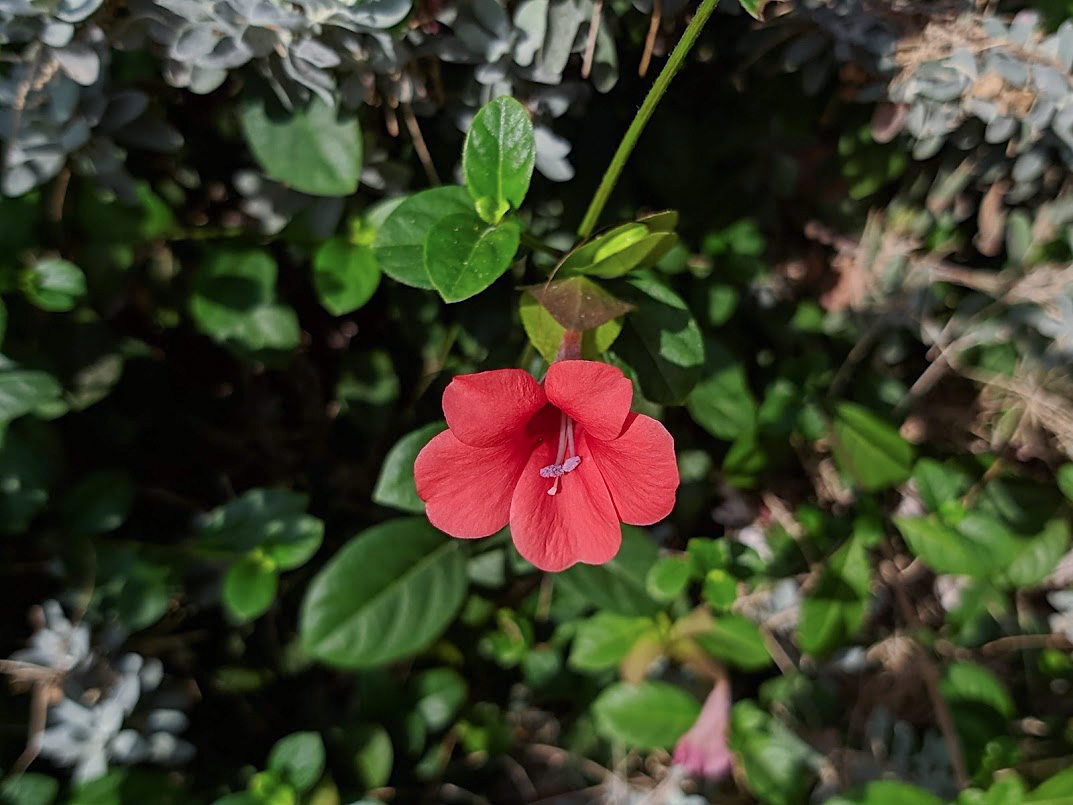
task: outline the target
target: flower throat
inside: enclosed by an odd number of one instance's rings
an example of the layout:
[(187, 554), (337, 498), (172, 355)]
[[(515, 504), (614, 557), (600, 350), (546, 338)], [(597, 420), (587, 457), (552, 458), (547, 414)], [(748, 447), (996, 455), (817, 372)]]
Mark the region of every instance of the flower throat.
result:
[(561, 412), (558, 449), (555, 463), (544, 467), (538, 472), (542, 478), (554, 478), (552, 486), (547, 490), (547, 494), (554, 495), (558, 493), (559, 481), (562, 476), (574, 470), (581, 462), (581, 458), (576, 453), (574, 434), (574, 422), (565, 413)]

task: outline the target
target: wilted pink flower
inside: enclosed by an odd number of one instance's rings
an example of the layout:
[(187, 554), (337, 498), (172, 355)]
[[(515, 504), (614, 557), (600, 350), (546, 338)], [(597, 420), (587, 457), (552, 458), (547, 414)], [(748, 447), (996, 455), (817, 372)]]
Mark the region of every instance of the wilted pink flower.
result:
[(692, 776), (716, 780), (722, 777), (730, 770), (731, 756), (728, 744), (728, 735), (731, 700), (730, 684), (725, 674), (720, 674), (712, 690), (709, 694), (695, 723), (677, 742), (673, 755), (674, 762), (682, 767)]

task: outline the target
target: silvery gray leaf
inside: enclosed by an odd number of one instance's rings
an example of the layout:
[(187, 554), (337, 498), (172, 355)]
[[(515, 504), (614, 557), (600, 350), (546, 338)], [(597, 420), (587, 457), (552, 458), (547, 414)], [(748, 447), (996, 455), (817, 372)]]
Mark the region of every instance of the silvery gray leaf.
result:
[(913, 146), (912, 153), (914, 159), (923, 161), (930, 158), (939, 152), (944, 142), (944, 138), (940, 136), (933, 136), (920, 139), (915, 142)]
[(210, 25), (202, 25), (198, 24), (181, 30), (171, 46), (169, 54), (171, 58), (186, 62), (197, 61), (207, 56), (212, 52), (223, 35), (218, 29)]
[(581, 0), (550, 0), (548, 10), (547, 34), (543, 45), (537, 54), (528, 77), (540, 83), (557, 84), (573, 50), (579, 29), (588, 16)]
[(70, 23), (57, 20), (50, 20), (41, 31), (39, 36), (42, 42), (50, 47), (57, 48), (65, 47), (73, 38), (75, 30), (74, 26)]
[(1055, 115), (1051, 125), (1052, 130), (1064, 143), (1073, 148), (1073, 103), (1059, 110)]
[(1065, 20), (1058, 28), (1055, 35), (1058, 39), (1058, 48), (1057, 52), (1059, 61), (1066, 71), (1073, 69), (1073, 21), (1069, 20)]
[(507, 38), (510, 34), (510, 22), (505, 7), (495, 0), (468, 0), (467, 5), (481, 26), (498, 38)]
[(13, 198), (24, 195), (50, 177), (40, 175), (30, 163), (9, 164), (0, 176), (0, 190), (5, 196)]
[(185, 86), (193, 93), (203, 95), (213, 92), (223, 84), (228, 74), (225, 69), (212, 69), (204, 67), (195, 67), (189, 72)]
[(149, 730), (153, 732), (160, 731), (175, 733), (183, 732), (189, 724), (189, 719), (182, 711), (175, 709), (166, 709), (160, 708), (150, 712), (147, 717), (147, 725)]
[(1037, 97), (1024, 120), (1036, 131), (1041, 131), (1049, 126), (1056, 110), (1056, 105), (1051, 101)]
[(81, 86), (89, 86), (95, 83), (99, 77), (101, 64), (99, 55), (95, 49), (85, 43), (77, 42), (53, 51), (53, 53), (65, 74)]
[(1026, 65), (1005, 51), (991, 51), (985, 58), (985, 72), (992, 71), (998, 74), (1006, 83), (1016, 87), (1024, 87), (1028, 82), (1028, 69)]
[(515, 43), (513, 52), (514, 62), (523, 67), (528, 67), (532, 62), (536, 53), (543, 44), (547, 28), (548, 0), (523, 0), (515, 10), (513, 20), (514, 25), (522, 34)]
[(978, 74), (977, 60), (973, 52), (963, 47), (958, 47), (947, 59), (944, 63), (971, 79), (977, 78)]
[(1014, 163), (1011, 174), (1013, 179), (1017, 182), (1031, 182), (1040, 177), (1049, 163), (1043, 148), (1035, 147), (1021, 154)]
[(538, 124), (534, 128), (534, 136), (536, 153), (535, 160), (535, 168), (550, 181), (563, 182), (571, 180), (576, 173), (567, 158), (571, 148), (569, 141), (557, 135), (545, 126)]
[(80, 22), (86, 19), (102, 5), (103, 0), (60, 0), (55, 12), (55, 17), (60, 20), (65, 22), (74, 23)]
[(134, 729), (122, 729), (109, 743), (107, 749), (109, 757), (123, 764), (133, 764), (141, 762), (147, 758), (149, 753), (149, 745), (145, 738)]
[(1057, 101), (1070, 95), (1070, 83), (1068, 77), (1054, 68), (1046, 65), (1032, 65), (1032, 82), (1041, 93)]
[(1031, 179), (1030, 181), (1016, 182), (1012, 188), (1007, 191), (1004, 199), (1007, 204), (1014, 205), (1021, 204), (1027, 201), (1036, 195), (1039, 189), (1038, 183)]
[(965, 109), (985, 123), (989, 124), (998, 117), (999, 113), (998, 106), (992, 101), (971, 97), (965, 99), (964, 104)]
[(124, 145), (158, 153), (173, 153), (182, 147), (184, 141), (181, 134), (173, 127), (163, 121), (146, 116), (114, 133), (115, 138)]
[(140, 684), (144, 691), (153, 691), (157, 689), (161, 683), (164, 673), (163, 664), (161, 660), (155, 657), (147, 657), (139, 672)]
[(608, 26), (606, 17), (601, 17), (596, 38), (593, 65), (590, 77), (593, 85), (598, 92), (605, 93), (610, 91), (618, 81), (618, 61), (614, 38)]
[(984, 137), (986, 142), (993, 144), (1002, 143), (1008, 141), (1013, 135), (1017, 127), (1017, 121), (1011, 117), (1000, 116), (993, 119), (986, 127)]
[(478, 82), (484, 85), (493, 85), (504, 80), (510, 67), (510, 60), (508, 56), (495, 62), (478, 65), (474, 73), (474, 76)]
[(988, 16), (981, 19), (981, 24), (985, 33), (990, 37), (996, 39), (1006, 39), (1008, 36), (1008, 30), (1004, 23), (995, 17)]
[(1021, 45), (1027, 45), (1032, 38), (1033, 34), (1039, 25), (1039, 14), (1031, 10), (1025, 9), (1018, 12), (1011, 21), (1008, 37), (1011, 42)]
[(365, 2), (356, 3), (345, 11), (345, 21), (350, 25), (385, 30), (391, 28), (404, 20), (410, 12), (412, 5), (411, 0), (365, 0)]
[(927, 105), (924, 103), (915, 103), (909, 109), (905, 118), (905, 127), (908, 132), (915, 137), (922, 137), (925, 128), (927, 117)]
[(145, 112), (149, 103), (149, 97), (139, 90), (122, 90), (110, 95), (106, 109), (100, 123), (102, 128), (114, 131), (132, 122)]
[(59, 144), (65, 153), (70, 153), (80, 148), (88, 142), (91, 135), (91, 131), (89, 125), (83, 120), (75, 120), (62, 132)]
[(338, 54), (328, 46), (313, 38), (306, 38), (295, 44), (291, 49), (292, 54), (318, 68), (328, 68), (338, 66), (341, 60)]
[(212, 51), (199, 59), (196, 66), (200, 68), (212, 70), (229, 70), (245, 65), (255, 54), (247, 43), (248, 39), (256, 39), (257, 29), (250, 29), (243, 40), (232, 38), (225, 38), (218, 41)]
[(149, 736), (149, 757), (153, 762), (165, 765), (181, 765), (189, 761), (195, 755), (193, 746), (169, 733), (165, 732), (158, 732)]

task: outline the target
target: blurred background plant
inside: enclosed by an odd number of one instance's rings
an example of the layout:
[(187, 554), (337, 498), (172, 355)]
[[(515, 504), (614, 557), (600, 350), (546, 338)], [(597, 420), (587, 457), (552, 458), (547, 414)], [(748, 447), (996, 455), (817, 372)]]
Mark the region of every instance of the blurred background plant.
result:
[[(1010, 805), (1073, 801), (1073, 558), (1069, 520), (1073, 493), (1073, 24), (1069, 3), (1049, 0), (777, 0), (722, 3), (704, 26), (606, 201), (595, 237), (580, 222), (624, 132), (701, 5), (665, 0), (301, 0), (137, 0), (133, 3), (0, 0), (0, 657), (11, 695), (0, 697), (0, 805), (662, 802)], [(444, 426), (439, 396), (453, 375), (514, 365), (540, 376), (570, 330), (586, 356), (619, 365), (635, 385), (635, 409), (662, 419), (675, 438), (682, 481), (674, 514), (652, 528), (623, 527), (623, 549), (610, 564), (541, 575), (516, 554), (506, 530), (483, 541), (452, 541), (428, 524), (413, 484), (413, 458)]]

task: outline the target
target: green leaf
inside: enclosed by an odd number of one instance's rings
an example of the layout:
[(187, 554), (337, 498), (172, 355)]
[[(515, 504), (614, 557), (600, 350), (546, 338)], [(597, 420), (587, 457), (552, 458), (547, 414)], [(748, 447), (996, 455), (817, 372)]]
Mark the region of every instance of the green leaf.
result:
[(694, 638), (699, 646), (708, 653), (745, 670), (757, 670), (767, 667), (772, 661), (759, 628), (756, 624), (744, 616), (731, 614), (716, 617), (710, 630)]
[(410, 513), (422, 513), (425, 508), (423, 501), (418, 497), (414, 479), (414, 463), (418, 454), (428, 442), (446, 428), (446, 423), (438, 422), (427, 425), (412, 432), (401, 438), (388, 452), (373, 491), (372, 500), (379, 505), (392, 507)]
[(324, 242), (315, 252), (313, 260), (313, 279), (315, 288), (322, 305), (332, 314), (338, 316), (345, 315), (361, 308), (374, 295), (380, 280), (380, 271), (371, 247), (365, 244), (355, 244), (342, 237), (337, 237)]
[(520, 228), (514, 220), (507, 220), (496, 226), (487, 224), (471, 212), (444, 217), (433, 225), (427, 236), (424, 253), (425, 267), (434, 286), (446, 302), (456, 302), (472, 297), (487, 288), (509, 268), (517, 251), (520, 240)]
[(635, 305), (636, 310), (627, 318), (614, 352), (637, 373), (643, 395), (654, 402), (673, 405), (682, 404), (701, 376), (704, 362), (704, 345), (700, 330), (683, 300), (651, 274), (636, 274), (625, 280), (616, 296)]
[(62, 389), (53, 376), (45, 372), (28, 370), (13, 369), (0, 372), (0, 424), (6, 423), (53, 401), (60, 397)]
[(1020, 548), (1019, 541), (998, 521), (981, 515), (969, 514), (956, 529), (933, 517), (921, 518), (895, 517), (894, 522), (909, 546), (911, 551), (935, 572), (969, 576), (986, 581), (1010, 563)]
[(391, 774), (394, 758), (394, 751), (390, 736), (384, 727), (377, 725), (366, 725), (358, 729), (354, 737), (357, 745), (354, 755), (354, 764), (360, 780), (366, 789), (378, 788), (387, 785)]
[(1020, 589), (1030, 589), (1036, 587), (1053, 572), (1070, 546), (1070, 533), (1068, 523), (1063, 519), (1057, 518), (1047, 523), (1042, 533), (1035, 537), (1022, 541), (1023, 546), (1004, 571), (1004, 575), (1011, 585)]
[(662, 232), (652, 231), (644, 223), (634, 222), (621, 225), (599, 236), (571, 253), (563, 262), (560, 270), (565, 272), (607, 278), (621, 277), (632, 271), (650, 268), (660, 261), (678, 242), (678, 236), (671, 231)]
[(49, 499), (49, 489), (60, 475), (62, 452), (58, 438), (51, 428), (35, 420), (25, 420), (6, 428), (0, 441), (0, 532), (10, 534), (25, 531)]
[(275, 302), (277, 264), (268, 253), (260, 250), (234, 250), (220, 249), (212, 252), (201, 266), (194, 280), (190, 304), (190, 312), (199, 329), (218, 342), (255, 352), (262, 350), (288, 350), (297, 346), (300, 339), (299, 325), (293, 310)]
[(126, 472), (117, 470), (95, 472), (85, 477), (63, 498), (59, 508), (62, 522), (69, 533), (77, 535), (90, 536), (115, 530), (124, 522), (134, 501), (135, 489), (132, 479)]
[(448, 626), (462, 602), (467, 588), (466, 567), (458, 541), (448, 538), (421, 518), (405, 518), (377, 525), (352, 538), (312, 580), (302, 605), (299, 631), (303, 646), (312, 655), (329, 664), (347, 668), (371, 667), (392, 662), (423, 650)]
[(301, 793), (309, 790), (320, 778), (323, 772), (325, 763), (325, 747), (319, 734), (311, 731), (294, 733), (281, 739), (273, 746), (268, 759), (267, 768), (277, 773)]
[(943, 504), (957, 500), (968, 490), (972, 483), (972, 478), (967, 472), (952, 462), (943, 463), (929, 458), (921, 458), (914, 466), (912, 476), (925, 506), (930, 512), (938, 513)]
[(687, 408), (692, 418), (716, 438), (732, 440), (743, 434), (752, 432), (757, 426), (757, 406), (749, 387), (744, 364), (713, 338), (705, 341), (706, 358), (703, 378), (691, 391), (686, 401)]
[(580, 671), (598, 671), (617, 666), (640, 637), (650, 631), (654, 625), (652, 620), (646, 617), (626, 616), (610, 612), (600, 612), (588, 619), (578, 623), (571, 648), (568, 663), (571, 668)]
[(940, 690), (944, 698), (952, 704), (971, 703), (984, 705), (993, 709), (1008, 720), (1015, 715), (1015, 704), (1000, 679), (988, 669), (971, 662), (954, 662), (945, 669), (940, 685)]
[(434, 289), (425, 266), (424, 249), (429, 232), (438, 221), (453, 214), (473, 214), (473, 202), (465, 188), (458, 186), (443, 186), (422, 191), (408, 198), (392, 211), (378, 231), (374, 247), (375, 258), (383, 273), (402, 284), (423, 289)]
[(230, 614), (240, 621), (252, 620), (264, 614), (270, 607), (276, 596), (278, 583), (278, 574), (274, 564), (265, 562), (263, 558), (250, 556), (242, 559), (230, 567), (225, 577), (222, 595), (223, 603)]
[[(544, 359), (550, 363), (556, 359), (566, 329), (531, 294), (522, 294), (519, 300), (519, 314), (526, 333), (530, 341)], [(623, 323), (620, 318), (611, 320), (583, 333), (581, 346), (583, 359), (595, 360), (610, 348), (621, 332)]]
[(755, 19), (760, 20), (761, 18), (761, 9), (766, 0), (738, 0), (739, 4), (743, 10)]
[(497, 224), (511, 207), (519, 208), (527, 193), (535, 162), (535, 143), (533, 127), (525, 107), (513, 98), (504, 96), (495, 99), (481, 108), (473, 120), (465, 140), (462, 162), (466, 185), (481, 218), (488, 223)]
[(863, 536), (854, 535), (832, 555), (824, 566), (819, 582), (803, 601), (797, 631), (798, 644), (804, 652), (821, 657), (843, 645), (859, 631), (863, 623), (870, 597), (871, 565), (867, 550), (867, 541)]
[(634, 748), (670, 748), (692, 726), (700, 712), (700, 704), (684, 690), (664, 682), (647, 681), (635, 686), (620, 682), (607, 687), (593, 703), (592, 708), (598, 731), (607, 738)]
[(1068, 501), (1073, 502), (1073, 463), (1067, 463), (1058, 468), (1056, 475), (1057, 483), (1059, 488)]
[(798, 805), (806, 801), (822, 756), (775, 718), (762, 710), (753, 701), (745, 700), (736, 703), (732, 710), (729, 740), (731, 750), (737, 755), (747, 787), (760, 801), (774, 805)]
[(300, 192), (318, 196), (345, 196), (356, 192), (362, 167), (362, 134), (356, 118), (339, 113), (313, 93), (306, 107), (288, 112), (273, 98), (252, 96), (240, 106), (239, 116), (243, 132), (254, 156), (269, 176)]
[(897, 485), (909, 478), (913, 460), (913, 447), (901, 437), (896, 429), (865, 408), (853, 403), (843, 402), (838, 405), (833, 428), (833, 447), (836, 460), (842, 470), (865, 490), (874, 491)]
[(68, 261), (57, 258), (47, 258), (38, 261), (25, 272), (21, 279), (21, 286), (28, 299), (39, 308), (52, 312), (63, 312), (72, 310), (80, 299), (86, 295), (87, 289), (85, 275), (79, 267)]
[(19, 776), (7, 779), (0, 786), (0, 805), (52, 805), (58, 793), (60, 785), (58, 780), (43, 774), (25, 772)]
[(827, 800), (827, 805), (943, 805), (943, 801), (924, 789), (905, 783), (887, 780), (869, 782), (855, 793), (836, 796)]
[(212, 553), (221, 553), (228, 558), (244, 555), (259, 549), (282, 569), (292, 569), (305, 563), (319, 549), (323, 536), (323, 522), (305, 513), (308, 500), (305, 495), (285, 490), (271, 489), (252, 489), (238, 498), (210, 512), (203, 521), (199, 530), (197, 548)]
[(673, 556), (660, 558), (649, 570), (646, 577), (646, 588), (648, 592), (654, 599), (662, 601), (671, 601), (684, 591), (689, 582), (691, 567), (688, 559), (683, 556)]
[(1073, 768), (1068, 768), (1059, 772), (1024, 796), (1024, 803), (1034, 805), (1069, 805), (1073, 800)]
[(166, 612), (171, 598), (171, 574), (168, 566), (152, 560), (142, 546), (134, 544), (99, 543), (96, 547), (96, 568), (92, 599), (92, 606), (96, 612), (117, 620), (131, 633), (155, 624)]
[(421, 717), (429, 731), (436, 732), (447, 728), (466, 702), (469, 693), (466, 681), (458, 672), (451, 668), (433, 668), (422, 672), (414, 678), (413, 685), (416, 696), (415, 709)]
[(658, 549), (644, 531), (636, 527), (622, 526), (622, 545), (616, 557), (609, 562), (598, 566), (578, 564), (559, 574), (556, 578), (557, 583), (599, 609), (626, 615), (651, 615), (659, 611), (660, 607), (647, 593), (646, 580), (648, 570), (658, 559)]

